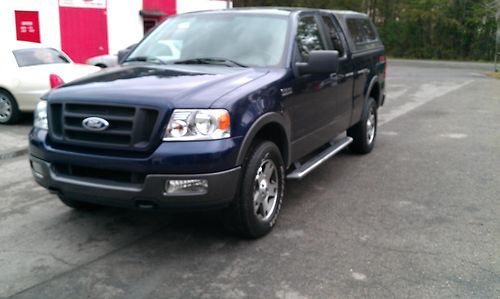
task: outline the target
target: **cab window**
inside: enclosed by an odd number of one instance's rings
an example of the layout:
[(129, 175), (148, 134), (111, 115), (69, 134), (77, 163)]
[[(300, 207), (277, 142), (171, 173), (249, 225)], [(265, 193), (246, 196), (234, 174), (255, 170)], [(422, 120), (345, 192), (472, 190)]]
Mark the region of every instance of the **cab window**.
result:
[(372, 23), (368, 19), (360, 18), (351, 18), (346, 21), (353, 43), (357, 51), (372, 49), (381, 46), (381, 42), (375, 29)]

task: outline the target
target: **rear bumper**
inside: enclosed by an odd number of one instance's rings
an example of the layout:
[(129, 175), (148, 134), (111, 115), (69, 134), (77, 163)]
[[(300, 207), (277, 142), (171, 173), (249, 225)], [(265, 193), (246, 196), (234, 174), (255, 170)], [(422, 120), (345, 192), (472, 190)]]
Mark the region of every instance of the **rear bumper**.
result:
[[(31, 154), (30, 159), (33, 175), (37, 183), (53, 192), (76, 200), (103, 205), (115, 206), (129, 208), (148, 208), (189, 209), (222, 207), (230, 203), (236, 195), (241, 169), (240, 167), (221, 172), (202, 174), (155, 174), (147, 175), (143, 184), (129, 184), (69, 176), (58, 173), (51, 163), (35, 157)], [(165, 189), (166, 181), (176, 179), (205, 179), (208, 183), (208, 191), (201, 194), (177, 195), (166, 194)]]

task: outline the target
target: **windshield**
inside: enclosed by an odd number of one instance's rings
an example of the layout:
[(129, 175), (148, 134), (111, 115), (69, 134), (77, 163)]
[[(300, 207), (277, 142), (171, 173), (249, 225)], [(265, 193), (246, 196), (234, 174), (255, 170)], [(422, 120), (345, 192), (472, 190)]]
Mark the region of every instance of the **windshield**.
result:
[(205, 14), (190, 14), (173, 17), (169, 19), (153, 32), (132, 52), (126, 61), (160, 61), (164, 63), (194, 63), (227, 62), (227, 66), (246, 66), (267, 67), (280, 65), (284, 57), (288, 25), (288, 17), (282, 16), (217, 13), (209, 13)]
[(53, 64), (70, 63), (68, 59), (65, 55), (58, 51), (54, 49), (50, 48), (29, 48), (27, 49), (14, 50), (13, 53), (16, 59), (18, 66), (21, 67), (37, 65), (49, 64)]

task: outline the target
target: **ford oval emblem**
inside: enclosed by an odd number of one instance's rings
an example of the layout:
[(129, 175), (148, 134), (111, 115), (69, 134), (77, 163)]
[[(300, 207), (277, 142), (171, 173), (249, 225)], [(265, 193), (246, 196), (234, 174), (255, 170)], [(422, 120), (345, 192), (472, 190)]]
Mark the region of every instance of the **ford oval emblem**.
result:
[(106, 130), (109, 126), (109, 122), (102, 118), (96, 117), (87, 117), (89, 118), (85, 118), (82, 122), (83, 127), (87, 129), (87, 130), (96, 131), (102, 131)]

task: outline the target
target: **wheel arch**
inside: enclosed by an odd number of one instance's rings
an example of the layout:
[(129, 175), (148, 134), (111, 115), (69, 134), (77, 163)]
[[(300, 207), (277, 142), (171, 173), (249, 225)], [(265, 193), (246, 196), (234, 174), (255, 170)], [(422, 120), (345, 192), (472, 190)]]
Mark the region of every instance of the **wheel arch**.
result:
[(382, 94), (378, 76), (374, 76), (371, 80), (369, 85), (368, 86), (365, 98), (365, 103), (367, 102), (370, 97), (374, 98), (379, 108), (382, 103)]
[(274, 142), (279, 148), (287, 168), (290, 165), (291, 161), (290, 127), (284, 116), (275, 112), (271, 112), (263, 115), (254, 122), (246, 134), (240, 148), (237, 159), (237, 165), (243, 165), (248, 152), (254, 141), (259, 139), (268, 140)]
[(17, 100), (13, 93), (8, 90), (8, 89), (1, 85), (0, 86), (0, 92), (4, 92), (6, 93), (13, 98), (16, 102), (17, 104)]

